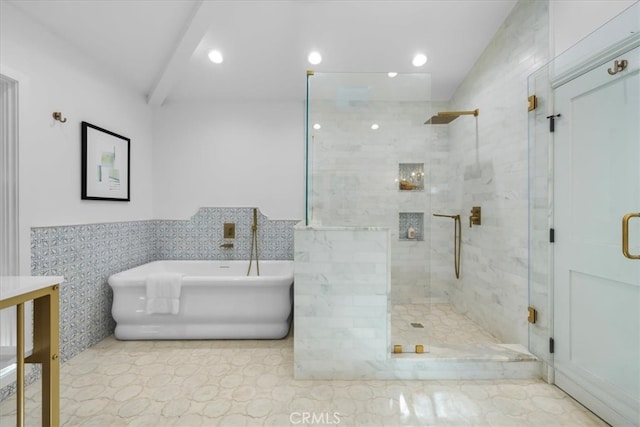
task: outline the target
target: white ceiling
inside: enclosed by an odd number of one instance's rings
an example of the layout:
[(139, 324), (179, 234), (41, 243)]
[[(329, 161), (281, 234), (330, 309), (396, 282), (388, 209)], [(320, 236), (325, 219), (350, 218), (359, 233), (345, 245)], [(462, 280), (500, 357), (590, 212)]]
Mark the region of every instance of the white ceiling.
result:
[[(132, 88), (148, 96), (152, 104), (160, 104), (167, 100), (299, 100), (305, 97), (306, 70), (312, 69), (317, 72), (431, 72), (432, 99), (445, 101), (450, 98), (515, 4), (517, 0), (323, 0), (252, 0), (11, 0), (13, 4), (67, 42), (93, 58)], [(208, 61), (207, 52), (215, 47), (224, 53), (224, 63), (217, 65)], [(324, 62), (314, 67), (305, 59), (312, 48), (322, 52)], [(424, 67), (416, 68), (410, 64), (415, 52), (424, 52), (430, 60)]]

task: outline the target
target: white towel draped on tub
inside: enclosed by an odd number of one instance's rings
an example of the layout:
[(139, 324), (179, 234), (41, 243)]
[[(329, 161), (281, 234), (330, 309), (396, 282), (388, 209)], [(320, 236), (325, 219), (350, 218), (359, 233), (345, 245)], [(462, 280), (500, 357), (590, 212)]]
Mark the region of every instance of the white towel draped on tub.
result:
[(178, 314), (179, 311), (182, 280), (183, 275), (179, 273), (156, 273), (146, 276), (146, 299), (147, 297), (146, 310), (147, 314)]

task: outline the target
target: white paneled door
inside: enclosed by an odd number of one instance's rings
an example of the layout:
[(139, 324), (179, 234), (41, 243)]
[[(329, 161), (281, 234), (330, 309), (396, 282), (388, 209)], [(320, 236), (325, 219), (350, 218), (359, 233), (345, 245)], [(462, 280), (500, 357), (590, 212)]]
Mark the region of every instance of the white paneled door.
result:
[[(617, 71), (613, 61), (590, 71), (556, 89), (555, 94), (556, 118), (554, 138), (554, 348), (555, 383), (612, 425), (640, 425), (640, 259), (631, 259), (623, 254), (623, 241), (628, 236), (628, 254), (640, 254), (640, 219), (626, 214), (640, 214), (640, 47), (616, 58), (627, 61), (625, 70)], [(622, 229), (625, 216), (628, 221), (628, 229)]]

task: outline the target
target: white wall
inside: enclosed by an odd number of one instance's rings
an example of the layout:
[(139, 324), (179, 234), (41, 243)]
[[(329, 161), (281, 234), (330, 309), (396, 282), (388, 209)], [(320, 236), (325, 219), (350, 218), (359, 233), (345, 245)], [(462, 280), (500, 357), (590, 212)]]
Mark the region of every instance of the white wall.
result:
[(159, 219), (186, 219), (191, 217), (199, 207), (257, 207), (271, 219), (304, 219), (304, 102), (258, 103), (257, 102), (229, 103), (168, 103), (154, 111), (153, 193), (154, 216)]
[[(1, 72), (19, 81), (20, 201), (20, 234), (21, 274), (30, 274), (30, 227), (40, 226), (150, 219), (152, 214), (151, 193), (151, 138), (152, 110), (146, 105), (144, 97), (116, 83), (99, 67), (73, 49), (68, 42), (59, 39), (19, 11), (9, 3), (2, 2), (0, 29)], [(131, 142), (131, 202), (81, 201), (81, 128), (80, 121), (86, 121), (130, 138)], [(52, 119), (53, 111), (61, 111), (68, 121), (63, 124)]]
[(551, 53), (550, 58), (560, 54), (578, 42), (638, 0), (590, 0), (586, 1), (564, 0), (551, 0), (549, 4)]

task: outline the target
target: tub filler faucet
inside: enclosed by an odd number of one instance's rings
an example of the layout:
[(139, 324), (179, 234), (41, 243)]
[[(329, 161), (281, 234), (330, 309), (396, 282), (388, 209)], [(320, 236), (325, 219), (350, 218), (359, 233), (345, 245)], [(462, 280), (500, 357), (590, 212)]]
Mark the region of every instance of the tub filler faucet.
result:
[(249, 276), (251, 272), (251, 268), (253, 260), (254, 254), (254, 248), (255, 250), (256, 272), (256, 276), (260, 276), (259, 260), (258, 251), (258, 244), (257, 233), (258, 229), (257, 208), (253, 208), (253, 223), (251, 229), (252, 238), (251, 245), (249, 266), (247, 272), (247, 276)]
[(234, 245), (233, 243), (224, 243), (219, 246), (219, 247), (225, 249), (231, 249), (235, 246)]

